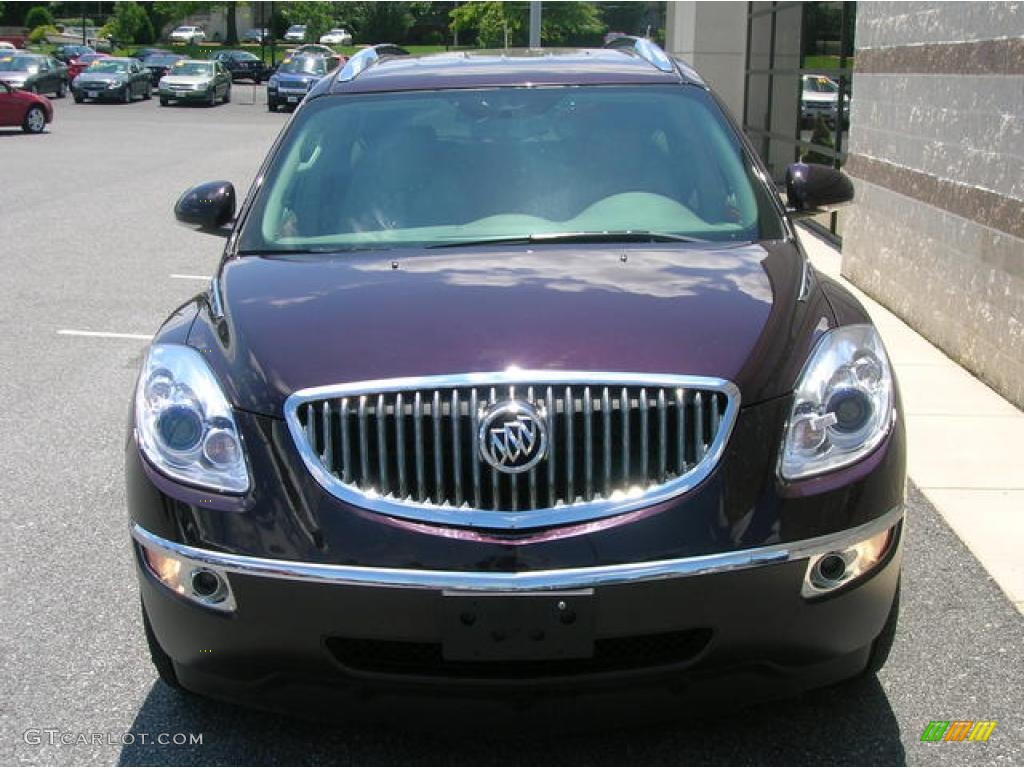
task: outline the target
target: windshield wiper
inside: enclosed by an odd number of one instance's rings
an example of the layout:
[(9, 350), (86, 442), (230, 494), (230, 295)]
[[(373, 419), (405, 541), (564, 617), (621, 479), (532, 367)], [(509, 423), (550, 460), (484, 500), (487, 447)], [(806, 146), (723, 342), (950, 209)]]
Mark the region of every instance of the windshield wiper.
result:
[(526, 236), (509, 236), (440, 243), (428, 246), (430, 248), (449, 248), (507, 244), (583, 243), (634, 243), (681, 242), (686, 243), (705, 242), (696, 238), (673, 234), (643, 230), (619, 230), (615, 231), (585, 232), (539, 233)]

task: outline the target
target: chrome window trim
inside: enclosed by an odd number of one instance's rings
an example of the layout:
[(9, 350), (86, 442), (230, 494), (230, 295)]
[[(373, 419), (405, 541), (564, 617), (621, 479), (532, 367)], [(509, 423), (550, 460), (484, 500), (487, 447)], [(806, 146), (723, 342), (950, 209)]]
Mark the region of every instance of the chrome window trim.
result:
[[(741, 397), (738, 387), (728, 380), (712, 377), (612, 372), (593, 372), (510, 369), (505, 371), (373, 380), (308, 388), (297, 391), (287, 398), (284, 405), (285, 418), (294, 443), (308, 470), (325, 490), (345, 502), (371, 511), (405, 519), (466, 527), (501, 530), (518, 530), (581, 522), (609, 517), (667, 501), (692, 489), (709, 476), (722, 456), (738, 415)], [(298, 413), (299, 407), (310, 401), (390, 392), (514, 384), (553, 385), (596, 385), (677, 387), (717, 391), (726, 395), (727, 405), (718, 434), (699, 463), (680, 477), (642, 492), (613, 498), (518, 512), (435, 505), (367, 494), (346, 484), (325, 470), (311, 446), (306, 443)]]
[(193, 547), (164, 539), (133, 523), (130, 534), (138, 544), (187, 561), (191, 564), (239, 575), (338, 586), (503, 592), (577, 589), (707, 575), (788, 563), (847, 548), (894, 526), (902, 520), (905, 509), (900, 505), (873, 520), (853, 528), (809, 539), (742, 550), (682, 558), (579, 568), (515, 572), (444, 571), (310, 563), (243, 556)]

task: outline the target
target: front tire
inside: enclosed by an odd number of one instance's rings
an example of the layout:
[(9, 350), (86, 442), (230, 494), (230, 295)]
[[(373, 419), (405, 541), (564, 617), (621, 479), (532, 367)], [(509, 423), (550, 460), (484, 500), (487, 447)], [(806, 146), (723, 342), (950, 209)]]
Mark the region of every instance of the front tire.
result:
[(151, 85), (147, 83), (143, 95), (143, 99), (149, 101), (152, 97), (152, 89)]
[(169, 105), (169, 99), (166, 97), (161, 96), (159, 100), (161, 106), (165, 107)]
[(130, 104), (132, 102), (132, 98), (131, 89), (130, 85), (126, 85), (122, 97), (122, 103), (126, 104)]
[(216, 106), (217, 102), (217, 98), (216, 87), (212, 87), (209, 94), (207, 102), (207, 106), (212, 107)]
[(278, 110), (278, 106), (275, 100), (268, 100), (268, 111), (276, 113)]
[(76, 104), (80, 104), (84, 102), (84, 97), (76, 93), (73, 96), (74, 101)]
[(22, 126), (23, 130), (27, 133), (36, 134), (43, 132), (46, 122), (45, 117), (45, 113), (42, 107), (38, 105), (34, 105), (27, 110)]
[(169, 687), (176, 690), (185, 690), (178, 679), (171, 659), (162, 648), (156, 638), (146, 612), (143, 605), (142, 614), (146, 639), (152, 663), (157, 672), (160, 679)]
[(872, 644), (868, 662), (864, 674), (873, 675), (880, 671), (884, 666), (893, 647), (898, 621), (900, 601), (900, 587), (898, 583), (890, 611), (883, 629)]
[(56, 93), (56, 98), (64, 98), (66, 94), (66, 85), (62, 80), (58, 86)]
[(230, 103), (231, 99), (231, 88), (229, 85), (225, 92), (223, 99), (223, 103), (226, 104)]

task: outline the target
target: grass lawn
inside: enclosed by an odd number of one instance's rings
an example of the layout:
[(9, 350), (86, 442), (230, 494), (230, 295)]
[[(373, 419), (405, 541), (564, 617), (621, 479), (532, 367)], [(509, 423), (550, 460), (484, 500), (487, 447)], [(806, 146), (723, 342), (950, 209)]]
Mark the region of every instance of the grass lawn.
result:
[[(803, 68), (808, 69), (840, 69), (840, 56), (818, 55), (816, 56), (805, 56)], [(847, 65), (850, 69), (854, 68), (854, 61), (853, 57), (847, 57)]]

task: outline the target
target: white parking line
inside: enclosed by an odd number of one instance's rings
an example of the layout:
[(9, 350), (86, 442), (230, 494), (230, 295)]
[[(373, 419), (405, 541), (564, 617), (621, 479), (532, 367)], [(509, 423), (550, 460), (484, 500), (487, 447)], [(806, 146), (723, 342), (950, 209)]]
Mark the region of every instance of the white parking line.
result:
[(171, 274), (170, 277), (176, 279), (194, 280), (209, 281), (211, 280), (211, 276), (198, 275), (182, 274)]
[(146, 340), (150, 340), (153, 336), (149, 334), (119, 333), (113, 332), (91, 331), (65, 329), (61, 329), (56, 332), (60, 335), (90, 337), (113, 338), (120, 338)]

